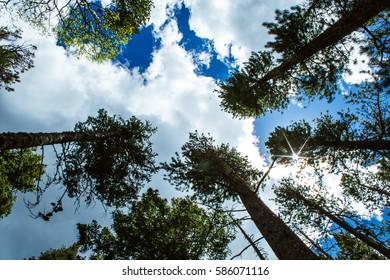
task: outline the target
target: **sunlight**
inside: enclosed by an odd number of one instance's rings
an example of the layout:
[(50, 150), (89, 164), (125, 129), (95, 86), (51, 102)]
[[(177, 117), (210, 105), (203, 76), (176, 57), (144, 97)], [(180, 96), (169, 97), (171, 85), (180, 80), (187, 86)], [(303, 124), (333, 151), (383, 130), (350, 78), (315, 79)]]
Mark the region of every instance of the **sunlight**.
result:
[(299, 160), (307, 158), (308, 157), (304, 157), (300, 156), (300, 154), (307, 143), (310, 137), (309, 135), (297, 153), (295, 153), (293, 148), (285, 133), (283, 129), (282, 128), (282, 133), (291, 151), (291, 155), (275, 155), (275, 157), (278, 157), (291, 158), (294, 164), (298, 164)]

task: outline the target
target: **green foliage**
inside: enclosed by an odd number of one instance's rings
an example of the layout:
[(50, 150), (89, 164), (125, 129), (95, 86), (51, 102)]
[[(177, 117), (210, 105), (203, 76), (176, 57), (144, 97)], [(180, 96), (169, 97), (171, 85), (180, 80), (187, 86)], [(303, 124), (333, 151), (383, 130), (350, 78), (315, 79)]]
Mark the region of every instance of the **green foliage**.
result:
[(28, 149), (24, 150), (15, 150), (1, 151), (0, 154), (0, 219), (5, 217), (11, 213), (11, 210), (18, 192), (26, 193), (34, 191), (36, 186), (36, 180), (39, 180), (44, 171), (44, 167), (41, 163), (42, 158), (33, 151), (35, 150)]
[[(316, 98), (326, 98), (330, 103), (340, 91), (339, 82), (344, 74), (351, 73), (348, 67), (350, 62), (358, 62), (351, 59), (351, 53), (355, 45), (360, 45), (362, 50), (372, 58), (370, 64), (374, 66), (379, 60), (381, 66), (388, 64), (388, 13), (384, 12), (371, 20), (355, 32), (340, 38), (337, 23), (346, 15), (351, 16), (351, 11), (363, 1), (336, 1), (331, 0), (327, 1), (310, 1), (305, 5), (291, 7), (290, 11), (276, 11), (276, 23), (263, 23), (269, 30), (270, 35), (274, 35), (274, 40), (266, 44), (268, 51), (256, 53), (253, 52), (249, 60), (241, 69), (230, 76), (227, 81), (222, 83), (217, 91), (221, 100), (221, 106), (223, 110), (241, 118), (256, 117), (272, 111), (284, 111), (292, 98), (299, 101), (310, 101)], [(318, 37), (327, 44), (322, 46), (319, 42)], [(331, 26), (337, 26), (330, 31), (324, 36)], [(364, 13), (364, 8), (359, 11)]]
[(248, 158), (243, 156), (235, 149), (226, 144), (221, 144), (219, 147), (214, 145), (215, 140), (210, 136), (200, 135), (196, 132), (190, 133), (189, 140), (182, 148), (182, 158), (178, 153), (171, 163), (164, 163), (163, 167), (167, 172), (166, 179), (171, 183), (177, 186), (178, 189), (186, 191), (193, 190), (194, 192), (193, 196), (207, 204), (219, 204), (230, 199), (234, 201), (238, 199), (238, 194), (235, 192), (230, 179), (225, 177), (216, 162), (218, 159), (225, 162), (242, 178), (250, 185), (254, 185), (261, 175), (259, 171), (250, 166)]
[(335, 238), (340, 249), (337, 254), (337, 259), (342, 260), (386, 260), (386, 258), (379, 254), (373, 249), (351, 235), (352, 234), (345, 233), (341, 232), (334, 234), (334, 238)]
[(88, 206), (96, 198), (107, 206), (122, 207), (137, 197), (138, 192), (157, 170), (154, 164), (154, 159), (156, 155), (152, 150), (151, 143), (149, 139), (156, 129), (151, 126), (149, 122), (144, 123), (135, 117), (125, 120), (119, 116), (109, 116), (105, 110), (100, 109), (97, 117), (88, 117), (87, 121), (76, 123), (75, 132), (89, 132), (95, 134), (105, 134), (109, 136), (95, 141), (74, 143), (69, 150), (64, 150), (63, 166), (63, 182), (67, 189), (67, 195), (78, 200), (83, 196)]
[(11, 30), (7, 27), (0, 27), (0, 41), (3, 41), (0, 45), (0, 89), (3, 88), (8, 91), (14, 91), (14, 89), (10, 86), (15, 83), (20, 82), (20, 74), (32, 68), (33, 66), (34, 51), (37, 47), (30, 45), (17, 45), (16, 41), (21, 38), (21, 32), (19, 29), (15, 30)]
[[(46, 34), (50, 34), (53, 30), (57, 37), (59, 44), (65, 46), (68, 52), (79, 57), (84, 56), (91, 60), (99, 62), (105, 61), (116, 57), (119, 53), (121, 45), (127, 43), (132, 35), (138, 32), (141, 27), (148, 21), (153, 2), (149, 0), (114, 0), (104, 7), (100, 1), (72, 0), (63, 5), (58, 4), (58, 2), (53, 0), (45, 1), (37, 1), (17, 0), (13, 4), (17, 11), (19, 16), (24, 19), (36, 28)], [(59, 22), (53, 27), (52, 18), (55, 18)]]
[[(79, 245), (76, 243), (68, 247), (63, 246), (59, 249), (50, 249), (44, 252), (42, 252), (38, 258), (40, 260), (79, 260), (83, 259), (82, 257), (78, 255)], [(31, 257), (30, 260), (35, 260), (35, 257)]]
[[(313, 227), (319, 231), (322, 239), (328, 240), (327, 242), (332, 243), (339, 228), (353, 235), (355, 239), (359, 239), (361, 241), (353, 241), (357, 244), (365, 243), (365, 245), (378, 250), (384, 255), (389, 257), (389, 242), (388, 238), (389, 232), (389, 221), (385, 221), (367, 220), (366, 217), (360, 215), (353, 209), (351, 200), (347, 197), (339, 197), (330, 193), (326, 188), (321, 174), (317, 177), (312, 175), (308, 183), (300, 183), (305, 180), (304, 176), (296, 179), (290, 178), (284, 178), (274, 186), (276, 196), (275, 200), (279, 206), (280, 214), (284, 219), (290, 223), (306, 227)], [(317, 179), (313, 183), (313, 178)]]
[[(269, 138), (265, 143), (270, 153), (273, 158), (278, 159), (278, 163), (287, 165), (291, 164), (295, 164), (294, 160), (293, 155), (296, 154), (300, 156), (308, 156), (307, 140), (312, 136), (312, 127), (306, 121), (302, 120), (303, 121), (296, 122), (286, 128), (278, 126), (270, 134)], [(310, 156), (314, 156), (311, 153)], [(305, 149), (300, 149), (303, 147)]]
[(382, 177), (378, 172), (365, 169), (360, 169), (360, 170), (356, 168), (342, 174), (340, 185), (342, 187), (344, 194), (350, 196), (355, 200), (363, 203), (368, 209), (375, 210), (375, 209), (384, 210), (390, 206), (390, 181)]
[[(279, 213), (286, 221), (290, 221), (291, 223), (308, 227), (313, 226), (323, 234), (328, 231), (329, 223), (328, 224), (329, 218), (319, 211), (320, 208), (335, 215), (348, 212), (348, 207), (349, 205), (347, 201), (343, 201), (339, 198), (327, 192), (323, 187), (323, 183), (320, 178), (316, 178), (316, 183), (306, 184), (299, 183), (299, 180), (295, 180), (292, 178), (284, 178), (273, 186), (276, 196), (275, 201), (279, 207)], [(302, 200), (303, 196), (307, 201)]]
[(235, 117), (254, 117), (265, 114), (266, 112), (274, 110), (280, 110), (286, 108), (288, 101), (288, 97), (290, 84), (280, 79), (276, 79), (264, 82), (260, 81), (261, 77), (268, 73), (271, 69), (275, 67), (274, 58), (270, 52), (253, 52), (248, 62), (244, 64), (243, 68), (232, 75), (224, 82), (220, 84), (220, 88), (216, 91), (221, 99), (221, 105), (225, 111), (231, 113)]
[(149, 189), (142, 195), (141, 200), (132, 203), (127, 214), (120, 211), (113, 212), (113, 224), (111, 228), (103, 228), (94, 221), (90, 225), (78, 224), (79, 234), (79, 242), (82, 252), (92, 250), (92, 259), (192, 259), (224, 259), (228, 253), (227, 245), (235, 236), (228, 216), (217, 212), (208, 212), (198, 206), (190, 200), (182, 198), (173, 198), (170, 205), (167, 200), (160, 197), (157, 191)]
[(354, 113), (349, 110), (339, 112), (337, 118), (327, 113), (314, 121), (313, 127), (306, 121), (296, 122), (286, 128), (278, 127), (271, 133), (266, 145), (273, 157), (278, 158), (278, 162), (287, 165), (296, 163), (291, 156), (292, 154), (291, 148), (303, 158), (304, 163), (316, 168), (321, 172), (325, 170), (335, 173), (342, 173), (341, 185), (345, 194), (364, 204), (370, 209), (383, 209), (389, 205), (389, 179), (387, 175), (389, 169), (388, 164), (390, 153), (388, 145), (390, 138), (390, 113), (388, 101), (388, 87), (382, 82), (385, 78), (375, 75), (372, 82), (365, 82), (356, 87), (355, 91), (350, 92), (344, 99), (355, 108)]

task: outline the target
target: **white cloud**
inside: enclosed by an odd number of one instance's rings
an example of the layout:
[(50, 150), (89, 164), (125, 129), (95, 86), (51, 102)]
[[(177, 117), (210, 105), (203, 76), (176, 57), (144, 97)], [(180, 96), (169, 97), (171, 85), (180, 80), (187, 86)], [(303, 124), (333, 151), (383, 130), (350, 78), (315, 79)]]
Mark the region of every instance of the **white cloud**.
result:
[[(220, 110), (218, 97), (213, 91), (217, 86), (212, 78), (199, 76), (194, 73), (195, 66), (191, 55), (178, 45), (181, 38), (176, 21), (172, 20), (156, 33), (162, 40), (162, 46), (153, 53), (153, 62), (144, 74), (118, 67), (109, 62), (100, 64), (67, 56), (62, 48), (55, 45), (55, 39), (42, 37), (33, 32), (24, 32), (24, 38), (37, 46), (35, 68), (22, 75), (20, 84), (15, 85), (15, 93), (0, 93), (0, 114), (3, 121), (0, 125), (0, 131), (56, 131), (71, 130), (76, 122), (85, 120), (88, 115), (96, 115), (98, 108), (105, 108), (112, 114), (119, 114), (126, 117), (133, 114), (143, 119), (149, 119), (153, 125), (158, 127), (158, 132), (153, 137), (156, 152), (160, 154), (159, 160), (168, 160), (188, 139), (188, 133), (197, 130), (202, 133), (210, 133), (218, 143), (229, 143), (248, 155), (260, 167), (263, 163), (254, 144), (256, 140), (252, 134), (253, 128), (252, 120), (235, 120), (228, 114)], [(20, 200), (13, 214), (2, 221), (2, 226), (8, 234), (2, 238), (4, 246), (13, 246), (12, 237), (15, 230), (20, 236), (22, 228), (16, 227), (14, 221), (19, 220), (18, 214), (27, 215)], [(31, 235), (40, 234), (43, 243), (39, 247), (40, 251), (53, 246), (53, 236), (39, 223), (26, 223), (23, 231)], [(63, 228), (67, 235), (56, 241), (59, 247), (61, 242), (67, 245), (76, 240), (75, 229), (69, 230), (69, 221), (59, 218), (56, 227)], [(173, 188), (163, 183), (160, 177), (149, 186), (160, 187), (166, 196), (174, 192)], [(27, 248), (31, 239), (19, 238), (18, 242)], [(28, 256), (40, 253), (35, 246), (36, 251), (23, 252)], [(102, 214), (100, 212), (87, 216), (96, 218)], [(13, 248), (7, 247), (3, 252), (10, 252)], [(71, 205), (68, 210), (73, 213)], [(8, 257), (2, 254), (3, 259)]]
[(285, 0), (269, 1), (243, 0), (245, 1), (228, 0), (223, 2), (216, 0), (202, 1), (204, 0), (184, 0), (185, 5), (190, 8), (191, 12), (190, 25), (199, 37), (209, 38), (214, 40), (216, 51), (223, 57), (227, 57), (230, 50), (233, 56), (237, 58), (239, 63), (246, 61), (249, 56), (251, 51), (257, 51), (263, 49), (266, 42), (270, 40), (270, 36), (267, 33), (267, 29), (261, 25), (263, 22), (272, 21), (274, 18), (274, 9), (286, 9), (295, 4), (299, 3), (299, 1), (289, 1)]
[(206, 52), (205, 51), (201, 52), (193, 52), (192, 55), (195, 63), (200, 66), (205, 66), (203, 67), (209, 68), (210, 66), (212, 54), (210, 52)]
[(344, 81), (351, 84), (358, 84), (366, 80), (370, 80), (373, 78), (366, 72), (370, 69), (367, 63), (369, 62), (369, 58), (366, 54), (362, 54), (361, 55), (359, 46), (355, 46), (354, 50), (352, 52), (351, 56), (351, 60), (348, 66), (349, 68), (352, 72), (352, 74), (344, 74), (343, 77)]
[[(26, 27), (23, 38), (38, 46), (35, 62), (36, 67), (22, 75), (22, 83), (15, 86), (17, 92), (10, 94), (0, 93), (0, 115), (3, 121), (0, 125), (0, 130), (29, 131), (54, 131), (71, 130), (77, 121), (85, 120), (87, 116), (96, 114), (98, 108), (105, 108), (112, 114), (119, 114), (126, 118), (132, 114), (143, 119), (149, 119), (159, 130), (153, 138), (154, 148), (160, 155), (160, 160), (167, 160), (188, 140), (188, 133), (197, 130), (203, 133), (209, 133), (220, 143), (229, 143), (248, 157), (256, 167), (264, 168), (264, 160), (260, 155), (256, 145), (257, 139), (253, 134), (253, 120), (237, 120), (220, 110), (218, 97), (212, 92), (217, 86), (213, 79), (196, 75), (194, 71), (193, 54), (187, 52), (177, 44), (182, 38), (175, 21), (171, 20), (160, 29), (161, 25), (167, 21), (167, 7), (172, 7), (180, 1), (179, 0), (156, 1), (151, 18), (156, 35), (162, 39), (162, 47), (153, 53), (153, 61), (144, 74), (119, 68), (111, 63), (98, 64), (66, 56), (63, 49), (55, 45), (55, 39), (42, 37)], [(191, 10), (190, 26), (199, 36), (214, 40), (216, 49), (222, 57), (228, 55), (230, 47), (233, 55), (241, 61), (246, 60), (252, 50), (260, 50), (269, 39), (261, 23), (272, 20), (275, 8), (287, 8), (297, 2), (284, 0), (259, 2), (252, 0), (239, 1), (231, 0), (222, 2), (215, 0), (204, 1), (194, 0), (184, 0)], [(270, 183), (275, 182), (297, 170), (276, 166), (270, 173)], [(51, 240), (49, 231), (40, 232), (34, 223), (26, 223), (27, 227), (25, 232), (42, 236), (42, 240)], [(1, 222), (11, 235), (17, 230), (20, 234), (21, 228), (12, 228), (19, 217), (11, 216)], [(262, 197), (275, 211), (275, 204), (269, 201), (273, 196), (269, 186)], [(209, 58), (206, 53), (199, 53), (198, 58), (205, 64), (209, 63)], [(158, 177), (150, 186), (161, 187), (164, 182)], [(165, 185), (161, 190), (166, 195), (172, 193), (171, 187)], [(73, 232), (73, 236), (68, 236), (67, 245), (75, 240), (77, 234)], [(59, 223), (58, 228), (69, 227), (69, 222)], [(329, 178), (329, 182), (334, 185), (336, 178)], [(47, 243), (54, 247), (53, 243)]]

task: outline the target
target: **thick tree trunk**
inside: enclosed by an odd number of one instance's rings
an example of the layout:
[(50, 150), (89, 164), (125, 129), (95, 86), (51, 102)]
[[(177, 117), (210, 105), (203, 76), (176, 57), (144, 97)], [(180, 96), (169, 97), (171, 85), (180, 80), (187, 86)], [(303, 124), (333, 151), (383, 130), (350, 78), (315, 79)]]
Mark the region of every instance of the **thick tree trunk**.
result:
[(377, 15), (382, 11), (390, 8), (390, 0), (360, 0), (351, 11), (341, 18), (316, 38), (310, 42), (292, 57), (284, 61), (277, 67), (273, 69), (260, 79), (260, 82), (265, 82), (276, 77), (289, 70), (301, 62), (322, 50), (336, 43), (346, 36), (364, 25), (369, 20)]
[(242, 202), (253, 221), (275, 254), (279, 259), (290, 260), (314, 260), (318, 258), (292, 230), (260, 199), (254, 191), (250, 189), (246, 182), (238, 175), (234, 171), (231, 167), (222, 160), (216, 158), (215, 162), (221, 169), (223, 173), (230, 181), (234, 182), (235, 187), (234, 191), (237, 192)]
[(298, 192), (290, 188), (289, 191), (291, 195), (302, 201), (309, 209), (311, 209), (328, 218), (336, 224), (344, 229), (366, 244), (375, 249), (379, 252), (385, 256), (390, 259), (390, 249), (385, 247), (376, 241), (370, 238), (357, 230), (348, 224), (348, 223), (329, 212), (324, 209), (315, 203), (315, 202), (308, 199)]
[(27, 133), (23, 132), (15, 133), (0, 133), (0, 150), (14, 149), (21, 148), (29, 148), (49, 145), (56, 144), (61, 144), (71, 142), (83, 142), (94, 141), (98, 139), (102, 139), (113, 136), (118, 135), (118, 132), (110, 131), (106, 132), (65, 132), (43, 133)]

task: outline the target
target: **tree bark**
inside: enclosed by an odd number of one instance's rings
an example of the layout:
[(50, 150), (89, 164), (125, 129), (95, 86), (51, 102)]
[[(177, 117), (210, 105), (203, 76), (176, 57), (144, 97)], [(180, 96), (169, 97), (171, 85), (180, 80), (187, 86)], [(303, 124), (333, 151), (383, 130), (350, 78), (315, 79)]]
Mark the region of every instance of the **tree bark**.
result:
[(310, 42), (292, 57), (283, 61), (280, 65), (268, 72), (265, 76), (261, 78), (259, 82), (265, 82), (276, 77), (289, 70), (301, 62), (322, 50), (336, 43), (349, 34), (361, 27), (368, 21), (384, 10), (390, 8), (390, 0), (360, 0), (350, 12), (345, 15), (317, 37)]
[(292, 230), (265, 204), (240, 176), (236, 174), (232, 168), (227, 163), (220, 159), (216, 158), (214, 163), (221, 168), (223, 175), (227, 177), (230, 181), (234, 182), (235, 189), (234, 190), (239, 196), (248, 213), (259, 230), (277, 257), (283, 260), (314, 260), (318, 258)]
[(29, 148), (50, 145), (57, 144), (61, 144), (71, 142), (82, 142), (95, 141), (98, 139), (103, 139), (109, 137), (117, 136), (119, 132), (113, 131), (108, 131), (106, 132), (65, 132), (43, 133), (28, 133), (24, 132), (12, 133), (11, 132), (5, 133), (0, 133), (0, 150), (16, 149), (21, 148)]
[(327, 211), (323, 208), (318, 205), (313, 201), (305, 197), (297, 191), (290, 188), (288, 190), (290, 194), (300, 200), (310, 209), (314, 210), (320, 214), (325, 216), (336, 224), (344, 229), (366, 244), (375, 249), (379, 252), (385, 256), (390, 259), (390, 249), (384, 246), (360, 232), (354, 228), (346, 222), (338, 217)]

